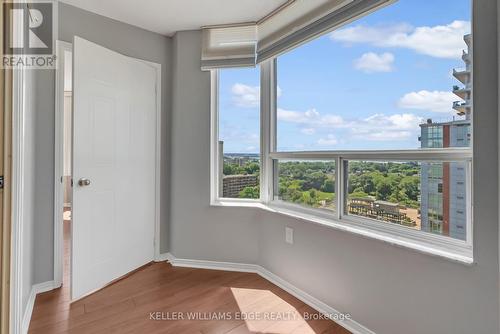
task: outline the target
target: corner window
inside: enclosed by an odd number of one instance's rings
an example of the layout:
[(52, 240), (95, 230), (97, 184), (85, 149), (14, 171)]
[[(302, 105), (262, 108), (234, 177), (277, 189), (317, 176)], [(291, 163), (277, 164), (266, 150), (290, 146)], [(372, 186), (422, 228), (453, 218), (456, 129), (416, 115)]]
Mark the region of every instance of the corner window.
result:
[[(472, 146), (473, 114), (471, 0), (447, 0), (423, 3), (401, 0), (366, 15), (354, 18), (349, 23), (260, 64), (260, 85), (258, 70), (218, 70), (219, 80), (219, 140), (225, 143), (218, 158), (224, 157), (221, 180), (237, 171), (234, 175), (257, 175), (242, 170), (242, 166), (234, 166), (230, 159), (236, 153), (241, 159), (242, 146), (231, 150), (231, 138), (222, 135), (226, 126), (245, 128), (237, 133), (239, 138), (248, 139), (246, 128), (260, 129), (260, 151), (252, 152), (255, 165), (259, 163), (260, 185), (252, 190), (242, 188), (225, 197), (259, 198), (261, 203), (277, 210), (335, 227), (428, 251), (449, 254), (470, 262), (472, 258)], [(259, 94), (260, 104), (253, 102), (253, 118), (248, 119), (250, 108), (243, 107), (232, 88), (239, 82), (238, 91), (245, 101), (255, 101), (254, 96)]]

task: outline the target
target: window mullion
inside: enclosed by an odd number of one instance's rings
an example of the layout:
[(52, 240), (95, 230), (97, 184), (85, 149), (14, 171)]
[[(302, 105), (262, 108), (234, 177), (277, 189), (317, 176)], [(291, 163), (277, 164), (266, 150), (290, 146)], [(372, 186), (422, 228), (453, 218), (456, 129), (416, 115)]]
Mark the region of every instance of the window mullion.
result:
[(220, 185), (222, 181), (220, 174), (220, 170), (223, 166), (220, 166), (220, 156), (224, 152), (220, 152), (219, 143), (219, 120), (218, 113), (219, 77), (218, 70), (210, 70), (211, 90), (211, 120), (210, 157), (211, 179), (211, 202), (213, 203), (217, 201), (222, 194), (220, 192)]
[(343, 199), (344, 195), (343, 188), (343, 175), (342, 158), (338, 157), (335, 160), (335, 182), (336, 208), (335, 215), (336, 213), (336, 218), (340, 220), (342, 218), (343, 206)]
[(275, 138), (275, 130), (272, 128), (276, 125), (274, 120), (275, 114), (274, 109), (276, 92), (274, 76), (274, 61), (270, 60), (261, 64), (261, 102), (261, 147), (260, 151), (261, 159), (261, 176), (260, 198), (264, 203), (268, 203), (272, 200), (274, 184), (273, 161), (269, 153), (274, 150), (276, 141)]
[(333, 160), (339, 157), (346, 159), (357, 160), (384, 161), (450, 161), (455, 160), (464, 161), (472, 159), (472, 150), (468, 148), (444, 148), (442, 149), (428, 149), (398, 150), (382, 150), (360, 151), (321, 151), (299, 152), (273, 152), (270, 154), (271, 158), (276, 159), (317, 160)]

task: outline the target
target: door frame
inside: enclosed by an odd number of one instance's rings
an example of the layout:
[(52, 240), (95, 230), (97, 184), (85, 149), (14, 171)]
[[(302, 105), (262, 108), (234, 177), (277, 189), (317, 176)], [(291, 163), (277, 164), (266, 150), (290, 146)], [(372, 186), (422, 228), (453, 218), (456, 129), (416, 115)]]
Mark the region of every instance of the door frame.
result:
[[(63, 148), (64, 140), (64, 65), (65, 50), (73, 53), (72, 43), (56, 40), (57, 56), (56, 78), (55, 93), (55, 134), (54, 167), (54, 285), (56, 288), (62, 286), (63, 278), (63, 263), (64, 251), (63, 247), (64, 243), (63, 231), (64, 185), (62, 181), (64, 160), (64, 152)], [(154, 261), (161, 261), (160, 254), (160, 222), (161, 152), (161, 64), (159, 64), (139, 59), (146, 64), (153, 67), (156, 72), (156, 115), (155, 182), (155, 210), (154, 233)], [(137, 59), (133, 57), (129, 58)]]
[[(11, 224), (12, 220), (11, 211), (11, 191), (12, 141), (12, 106), (13, 70), (9, 69), (0, 69), (0, 76), (0, 167), (4, 176), (4, 187), (0, 190), (1, 194), (0, 199), (0, 282), (0, 334), (7, 334), (10, 332), (11, 296), (10, 286), (11, 260)], [(0, 44), (3, 45), (4, 41), (4, 29), (3, 24), (0, 24)], [(0, 17), (4, 16), (4, 8), (0, 5)], [(0, 55), (3, 55), (3, 50), (0, 50)]]
[[(24, 66), (19, 66), (16, 70), (12, 70), (12, 74), (11, 123), (12, 127), (11, 138), (11, 150), (12, 155), (11, 168), (12, 172), (11, 179), (11, 243), (10, 248), (11, 252), (10, 265), (10, 296), (9, 333), (21, 333), (23, 322), (24, 311), (22, 300), (23, 266), (23, 251), (24, 203), (23, 199), (24, 195), (25, 156), (24, 158), (25, 146), (24, 124), (25, 122), (25, 108), (29, 103), (31, 87), (26, 87), (27, 74)], [(22, 29), (22, 22), (14, 20), (13, 25), (18, 29)]]

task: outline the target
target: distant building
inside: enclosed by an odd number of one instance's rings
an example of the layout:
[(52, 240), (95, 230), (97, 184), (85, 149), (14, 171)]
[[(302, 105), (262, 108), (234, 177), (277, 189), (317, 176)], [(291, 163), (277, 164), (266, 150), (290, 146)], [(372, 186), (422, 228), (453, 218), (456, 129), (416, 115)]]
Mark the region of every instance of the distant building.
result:
[[(466, 195), (466, 167), (463, 163), (446, 162), (442, 163), (422, 163), (421, 168), (421, 226), (422, 230), (452, 237), (457, 239), (466, 240), (466, 206), (467, 202)], [(421, 134), (420, 138), (422, 148), (468, 147), (471, 143), (472, 86), (472, 56), (470, 52), (471, 48), (471, 35), (466, 35), (464, 39), (469, 49), (463, 52), (462, 58), (466, 66), (463, 70), (453, 70), (454, 77), (461, 82), (464, 86), (453, 86), (453, 92), (462, 100), (453, 103), (453, 107), (460, 118), (447, 122), (434, 122), (429, 119), (425, 124), (421, 124)]]
[[(244, 174), (234, 175), (224, 175), (223, 165), (228, 164), (236, 164), (241, 167), (242, 166), (249, 162), (259, 162), (259, 154), (229, 153), (228, 154), (219, 154), (219, 178), (223, 181), (219, 183), (219, 194), (222, 194), (222, 198), (238, 198), (241, 191), (247, 187), (254, 187), (259, 185), (259, 177), (254, 174), (248, 175)], [(224, 152), (224, 142), (219, 140), (219, 152)]]
[(257, 175), (228, 175), (223, 177), (223, 198), (238, 198), (240, 193), (244, 188), (249, 187), (253, 187), (258, 185), (258, 179)]

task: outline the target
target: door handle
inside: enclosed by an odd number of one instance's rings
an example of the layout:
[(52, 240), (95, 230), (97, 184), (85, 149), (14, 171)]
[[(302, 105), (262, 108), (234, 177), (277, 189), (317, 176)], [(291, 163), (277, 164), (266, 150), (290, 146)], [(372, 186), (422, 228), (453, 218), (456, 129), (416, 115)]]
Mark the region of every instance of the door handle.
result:
[(81, 178), (80, 180), (79, 178), (78, 185), (82, 187), (84, 186), (88, 186), (92, 183), (91, 182), (90, 180), (85, 178)]

